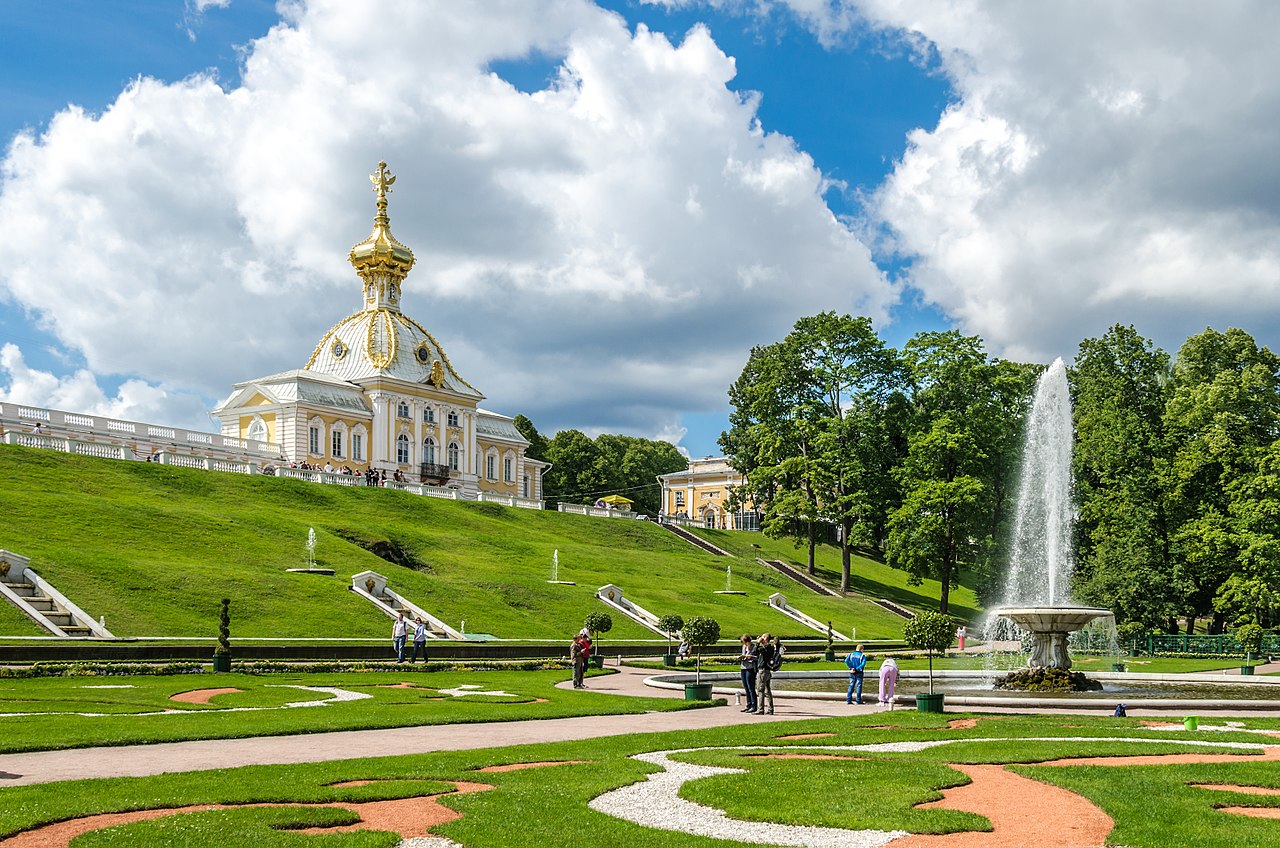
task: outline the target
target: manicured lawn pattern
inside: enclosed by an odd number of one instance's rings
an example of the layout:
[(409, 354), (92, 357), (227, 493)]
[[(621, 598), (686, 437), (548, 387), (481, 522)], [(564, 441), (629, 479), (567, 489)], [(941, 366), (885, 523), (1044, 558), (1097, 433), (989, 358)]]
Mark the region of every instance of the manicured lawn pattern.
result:
[[(707, 819), (760, 833), (783, 834), (794, 828), (828, 829), (843, 841), (790, 844), (860, 846), (926, 846), (938, 844), (932, 834), (966, 834), (981, 841), (992, 826), (988, 817), (944, 804), (972, 782), (1003, 774), (1030, 797), (1012, 799), (1033, 812), (1023, 820), (1048, 816), (1059, 786), (1095, 811), (1094, 823), (1115, 821), (1106, 843), (1139, 848), (1184, 844), (1205, 848), (1260, 848), (1280, 843), (1280, 821), (1222, 811), (1218, 808), (1280, 808), (1280, 796), (1245, 792), (1244, 787), (1279, 787), (1277, 721), (1264, 719), (1193, 733), (1152, 728), (1137, 720), (1047, 716), (975, 716), (971, 723), (947, 716), (900, 711), (848, 718), (594, 739), (575, 742), (324, 763), (67, 783), (0, 790), (0, 836), (7, 837), (46, 824), (102, 813), (218, 805), (234, 808), (177, 813), (88, 833), (74, 841), (75, 848), (136, 848), (214, 844), (230, 848), (394, 846), (419, 830), (334, 832), (326, 825), (354, 825), (352, 804), (418, 797), (461, 814), (428, 829), (463, 846), (636, 846), (640, 848), (705, 848), (750, 842), (682, 832), (684, 805), (695, 805)], [(693, 774), (663, 804), (647, 803), (647, 816), (677, 813), (666, 823), (635, 824), (611, 800), (662, 781), (667, 773), (683, 769)], [(1145, 765), (1042, 764), (1102, 756), (1127, 763), (1136, 755), (1196, 755), (1222, 762)], [(1043, 845), (1077, 844), (1064, 835)], [(779, 738), (797, 734), (831, 734), (818, 738)], [(494, 771), (493, 766), (520, 764), (527, 768)]]
[[(689, 708), (698, 705), (668, 698), (639, 698), (554, 688), (567, 677), (564, 671), (415, 672), (398, 670), (383, 672), (283, 675), (208, 674), (167, 676), (0, 679), (0, 719), (6, 732), (0, 736), (0, 752), (220, 738), (455, 723), (554, 718), (583, 715), (633, 714)], [(176, 696), (213, 687), (240, 690), (215, 696), (205, 704), (173, 700)]]

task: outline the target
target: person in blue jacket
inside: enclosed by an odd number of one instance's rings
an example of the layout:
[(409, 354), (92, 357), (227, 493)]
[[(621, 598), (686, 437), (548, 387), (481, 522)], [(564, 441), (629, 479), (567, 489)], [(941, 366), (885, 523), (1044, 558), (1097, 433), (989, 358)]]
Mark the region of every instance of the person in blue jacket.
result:
[(858, 644), (852, 652), (844, 659), (850, 673), (850, 680), (846, 697), (846, 704), (856, 703), (863, 704), (862, 698), (865, 667), (868, 659), (863, 652), (863, 645)]

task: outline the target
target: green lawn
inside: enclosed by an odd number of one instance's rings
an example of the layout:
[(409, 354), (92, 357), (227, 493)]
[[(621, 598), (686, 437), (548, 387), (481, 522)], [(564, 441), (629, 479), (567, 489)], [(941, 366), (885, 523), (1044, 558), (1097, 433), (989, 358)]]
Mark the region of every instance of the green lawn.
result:
[[(937, 609), (941, 586), (937, 580), (926, 580), (919, 586), (907, 585), (908, 573), (887, 566), (881, 557), (868, 551), (855, 551), (851, 559), (850, 590), (870, 598), (886, 599), (914, 610)], [(797, 547), (790, 539), (771, 539), (760, 533), (692, 528), (692, 531), (737, 557), (754, 563), (756, 558), (777, 559), (807, 571), (807, 544)], [(981, 622), (984, 616), (967, 576), (962, 574), (960, 587), (950, 590), (948, 613), (972, 626)], [(817, 547), (815, 559), (816, 579), (830, 587), (838, 590), (841, 577), (841, 553), (837, 546), (826, 544)], [(790, 583), (791, 591), (782, 590), (791, 599), (791, 594), (809, 591)], [(883, 638), (879, 632), (863, 634), (860, 627), (859, 634), (869, 638)], [(777, 576), (780, 585), (785, 579)], [(778, 575), (769, 568), (768, 573)]]
[[(0, 707), (6, 732), (0, 736), (0, 753), (106, 745), (120, 745), (196, 739), (229, 738), (388, 727), (638, 713), (681, 709), (697, 705), (670, 698), (639, 698), (554, 688), (554, 683), (568, 679), (569, 671), (420, 671), (406, 670), (293, 675), (195, 674), (164, 676), (0, 679)], [(190, 690), (234, 687), (244, 691), (217, 696), (208, 706), (171, 701), (171, 696)], [(337, 688), (364, 698), (339, 702), (333, 694), (298, 687)], [(283, 708), (287, 703), (327, 701), (322, 705)], [(392, 688), (406, 682), (410, 688)]]
[[(1034, 764), (1063, 757), (1174, 753), (1255, 753), (1275, 739), (1239, 732), (1160, 733), (1134, 720), (1037, 716), (982, 716), (971, 729), (948, 729), (947, 721), (961, 716), (900, 711), (889, 714), (490, 749), (288, 766), (256, 767), (153, 777), (72, 782), (0, 789), (0, 837), (47, 823), (103, 812), (230, 804), (238, 808), (192, 812), (90, 832), (76, 839), (75, 848), (139, 848), (215, 844), (222, 848), (395, 847), (400, 835), (379, 830), (306, 837), (290, 829), (354, 822), (357, 814), (341, 808), (244, 806), (256, 804), (327, 804), (416, 798), (441, 792), (457, 781), (487, 784), (491, 789), (444, 796), (443, 804), (463, 815), (431, 830), (463, 845), (490, 848), (593, 848), (602, 844), (644, 848), (705, 848), (742, 844), (642, 826), (587, 807), (613, 789), (639, 783), (664, 766), (631, 758), (638, 753), (666, 751), (671, 762), (736, 769), (737, 773), (706, 776), (684, 783), (680, 797), (726, 812), (732, 820), (853, 829), (870, 828), (926, 833), (990, 830), (989, 822), (973, 812), (915, 808), (970, 779), (948, 764), (1021, 763), (1009, 769), (1082, 794), (1116, 821), (1108, 843), (1136, 848), (1194, 845), (1198, 848), (1262, 848), (1276, 844), (1277, 822), (1220, 813), (1214, 807), (1225, 802), (1277, 807), (1280, 798), (1195, 788), (1193, 782), (1277, 787), (1274, 763), (1248, 762), (1130, 767), (1038, 766)], [(843, 750), (839, 747), (933, 741), (948, 743), (920, 750)], [(823, 754), (827, 759), (767, 758), (760, 746), (788, 753)], [(784, 741), (775, 737), (798, 732), (831, 734), (828, 738)], [(483, 767), (525, 763), (543, 764), (520, 770), (477, 772)], [(1039, 796), (1016, 799), (1030, 809), (1038, 809)], [(1208, 747), (1217, 743), (1240, 743), (1239, 748)]]
[[(114, 634), (130, 637), (216, 635), (219, 598), (232, 598), (232, 638), (299, 637), (388, 637), (389, 621), (370, 604), (349, 591), (351, 575), (369, 569), (387, 575), (392, 588), (456, 627), (513, 639), (559, 639), (578, 628), (587, 613), (602, 608), (592, 593), (605, 583), (616, 583), (634, 600), (657, 614), (713, 615), (727, 634), (770, 630), (786, 637), (816, 635), (762, 604), (772, 592), (783, 590), (797, 608), (866, 639), (898, 637), (902, 620), (858, 598), (833, 599), (790, 585), (753, 561), (757, 542), (779, 557), (786, 545), (755, 534), (729, 534), (745, 555), (729, 560), (705, 553), (651, 522), (611, 520), (420, 497), (391, 490), (342, 487), (77, 456), (5, 445), (0, 448), (0, 502), (6, 504), (0, 546), (30, 557), (34, 568), (94, 617), (103, 615)], [(928, 606), (936, 584), (906, 591), (903, 573), (859, 559), (859, 587), (875, 597), (912, 598), (912, 606)], [(318, 564), (336, 569), (333, 578), (285, 571), (304, 564), (308, 528), (316, 529)], [(616, 615), (609, 639), (652, 639), (654, 634)], [(31, 635), (33, 627), (11, 614), (0, 615), (0, 635)], [(559, 550), (559, 579), (577, 582), (574, 587), (548, 584), (552, 552)], [(747, 596), (721, 595), (727, 563), (734, 567), (733, 587)], [(962, 589), (953, 598), (972, 598)]]

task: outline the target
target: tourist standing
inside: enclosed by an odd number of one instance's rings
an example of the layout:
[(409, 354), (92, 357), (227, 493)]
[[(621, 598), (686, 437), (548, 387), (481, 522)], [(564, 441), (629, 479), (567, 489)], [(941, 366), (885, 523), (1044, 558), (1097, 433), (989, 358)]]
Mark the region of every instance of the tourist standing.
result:
[(895, 688), (899, 673), (898, 667), (894, 658), (890, 657), (884, 660), (879, 669), (879, 693), (878, 700), (881, 705), (891, 705), (893, 701)]
[(410, 663), (415, 662), (417, 658), (420, 649), (424, 663), (427, 661), (427, 653), (425, 647), (427, 636), (427, 629), (425, 624), (422, 619), (419, 617), (415, 619), (413, 635), (413, 648)]
[(393, 625), (393, 649), (397, 656), (397, 662), (404, 662), (404, 650), (407, 633), (407, 625), (403, 613), (399, 613)]
[(573, 671), (573, 689), (584, 689), (584, 678), (587, 655), (587, 651), (583, 643), (583, 637), (579, 634), (575, 634), (570, 649), (570, 655)]
[(757, 708), (755, 714), (765, 714), (767, 700), (767, 714), (774, 714), (774, 701), (771, 688), (771, 679), (774, 671), (778, 648), (771, 643), (771, 635), (766, 632), (760, 636), (756, 647), (757, 661), (757, 674), (756, 683), (757, 695), (756, 700)]
[(863, 645), (858, 644), (853, 651), (846, 657), (845, 662), (850, 674), (850, 679), (846, 697), (846, 704), (855, 703), (859, 705), (863, 703), (862, 699), (865, 667), (868, 659), (863, 652)]
[(756, 695), (756, 681), (758, 666), (757, 652), (751, 637), (747, 634), (743, 634), (740, 638), (741, 645), (740, 664), (741, 681), (747, 700), (747, 706), (741, 711), (751, 713), (757, 710)]

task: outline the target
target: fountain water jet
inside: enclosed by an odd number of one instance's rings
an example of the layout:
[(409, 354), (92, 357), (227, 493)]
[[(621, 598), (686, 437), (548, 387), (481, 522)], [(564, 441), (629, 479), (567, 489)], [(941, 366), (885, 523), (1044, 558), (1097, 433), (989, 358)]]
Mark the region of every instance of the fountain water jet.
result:
[(1074, 566), (1071, 537), (1074, 514), (1071, 497), (1072, 415), (1065, 365), (1060, 357), (1041, 375), (1028, 416), (1015, 521), (1013, 550), (1002, 605), (991, 611), (995, 626), (986, 629), (999, 631), (997, 618), (1007, 619), (1031, 633), (1032, 645), (1029, 666), (1070, 669), (1071, 661), (1067, 647), (1067, 636), (1097, 618), (1113, 615), (1110, 610), (1071, 605), (1069, 594), (1069, 578)]

